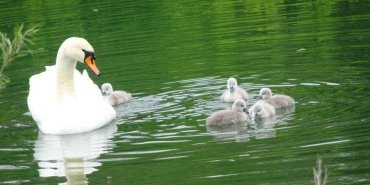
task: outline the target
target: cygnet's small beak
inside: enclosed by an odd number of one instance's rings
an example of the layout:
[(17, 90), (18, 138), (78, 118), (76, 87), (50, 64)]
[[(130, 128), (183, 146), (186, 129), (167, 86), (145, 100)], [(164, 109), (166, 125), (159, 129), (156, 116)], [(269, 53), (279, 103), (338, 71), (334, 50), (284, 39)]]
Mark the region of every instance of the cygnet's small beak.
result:
[(255, 120), (255, 118), (254, 114), (250, 114), (252, 115), (249, 115), (250, 120)]
[(235, 87), (234, 86), (230, 86), (230, 91), (232, 94), (235, 90)]
[(248, 108), (243, 108), (243, 112), (247, 113), (248, 115), (249, 113)]
[(261, 100), (262, 98), (262, 96), (257, 96), (257, 98), (256, 96), (257, 100)]
[(97, 76), (100, 76), (100, 72), (96, 64), (95, 60), (93, 56), (86, 56), (84, 62)]

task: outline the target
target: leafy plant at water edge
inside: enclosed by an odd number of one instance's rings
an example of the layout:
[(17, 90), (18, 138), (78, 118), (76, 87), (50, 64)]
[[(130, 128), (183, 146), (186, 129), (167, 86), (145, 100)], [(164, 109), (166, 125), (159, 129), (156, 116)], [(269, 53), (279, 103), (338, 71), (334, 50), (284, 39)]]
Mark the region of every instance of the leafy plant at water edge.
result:
[[(320, 158), (318, 158), (316, 162), (316, 167), (313, 168), (313, 172), (314, 180), (315, 185), (325, 185), (327, 181), (328, 175), (328, 170), (326, 167), (323, 172), (322, 167), (322, 159)], [(322, 175), (324, 175), (323, 179), (322, 180)]]
[(33, 27), (29, 29), (25, 30), (23, 24), (15, 27), (14, 32), (14, 36), (13, 40), (10, 40), (7, 36), (7, 34), (0, 32), (0, 45), (1, 53), (0, 62), (1, 66), (0, 71), (0, 88), (2, 88), (10, 81), (8, 77), (4, 74), (4, 71), (9, 64), (15, 61), (15, 59), (25, 56), (34, 52), (30, 47), (33, 43), (32, 39), (33, 39), (35, 35), (38, 31), (37, 27)]

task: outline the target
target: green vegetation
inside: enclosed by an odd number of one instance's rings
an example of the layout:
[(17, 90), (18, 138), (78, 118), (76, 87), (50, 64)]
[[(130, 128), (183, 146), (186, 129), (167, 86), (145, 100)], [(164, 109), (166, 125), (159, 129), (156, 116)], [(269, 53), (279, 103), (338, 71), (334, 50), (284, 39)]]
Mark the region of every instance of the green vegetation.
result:
[(32, 39), (33, 39), (35, 35), (38, 31), (37, 27), (33, 27), (29, 29), (25, 30), (23, 24), (15, 27), (13, 40), (10, 40), (7, 36), (7, 34), (0, 32), (0, 43), (1, 53), (0, 62), (1, 66), (0, 71), (0, 88), (3, 88), (10, 81), (8, 77), (4, 74), (4, 70), (13, 62), (18, 58), (23, 57), (34, 52), (30, 47), (33, 43)]
[[(326, 167), (323, 172), (322, 167), (322, 159), (320, 158), (318, 158), (316, 162), (316, 167), (313, 168), (313, 172), (314, 180), (315, 185), (325, 185), (327, 181), (328, 175), (328, 170)], [(323, 176), (325, 177), (322, 177)]]

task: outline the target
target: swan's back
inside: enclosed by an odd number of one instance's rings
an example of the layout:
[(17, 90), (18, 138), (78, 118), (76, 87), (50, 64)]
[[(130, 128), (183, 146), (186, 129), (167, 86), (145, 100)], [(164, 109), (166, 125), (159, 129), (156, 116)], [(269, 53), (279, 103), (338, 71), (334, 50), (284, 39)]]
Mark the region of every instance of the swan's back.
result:
[(209, 125), (228, 125), (241, 123), (247, 121), (247, 116), (244, 112), (240, 113), (235, 111), (229, 110), (220, 110), (222, 111), (218, 111), (210, 115), (206, 120), (206, 124)]
[(132, 98), (131, 94), (125, 91), (113, 91), (111, 94), (107, 95), (104, 96), (105, 100), (110, 104), (114, 106), (115, 105), (116, 105), (120, 104), (125, 103), (131, 100)]
[(271, 89), (267, 88), (262, 88), (260, 91), (259, 96), (261, 99), (268, 103), (272, 105), (276, 108), (290, 108), (294, 106), (294, 100), (292, 97), (285, 95), (277, 94), (273, 95)]
[(276, 108), (289, 108), (294, 106), (294, 99), (291, 97), (286, 95), (276, 94), (277, 95), (273, 95), (270, 99), (264, 100), (268, 103), (272, 105)]
[(240, 87), (238, 87), (237, 90), (241, 97), (241, 98), (238, 99), (242, 99), (247, 100), (248, 98), (248, 94), (246, 90)]

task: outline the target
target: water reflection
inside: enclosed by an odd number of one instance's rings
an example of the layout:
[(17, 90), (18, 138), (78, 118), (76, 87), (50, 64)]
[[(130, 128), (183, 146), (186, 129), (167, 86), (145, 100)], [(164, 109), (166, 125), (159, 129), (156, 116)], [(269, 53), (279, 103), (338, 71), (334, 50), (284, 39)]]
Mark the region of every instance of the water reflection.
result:
[(40, 133), (34, 147), (34, 156), (38, 163), (40, 177), (50, 177), (54, 176), (61, 177), (66, 177), (67, 181), (65, 184), (87, 184), (87, 180), (86, 175), (98, 170), (95, 168), (102, 164), (96, 160), (100, 155), (108, 152), (112, 149), (114, 145), (111, 140), (113, 138), (113, 134), (117, 131), (117, 127), (114, 123), (92, 132), (72, 135), (63, 135), (59, 136), (55, 135), (47, 135)]
[(272, 119), (268, 119), (260, 120), (251, 125), (254, 129), (254, 134), (256, 139), (263, 139), (272, 138), (276, 137), (276, 129), (274, 128), (276, 124), (276, 122), (273, 117)]
[(250, 139), (249, 140), (250, 137), (247, 128), (247, 123), (242, 123), (244, 124), (223, 125), (207, 125), (207, 131), (215, 137), (215, 139), (220, 140), (233, 140), (243, 142), (249, 141)]
[(276, 133), (276, 126), (286, 124), (286, 121), (289, 120), (293, 119), (295, 109), (294, 105), (293, 107), (285, 108), (276, 110), (276, 116), (269, 118), (259, 119), (252, 122), (251, 126), (254, 130), (254, 135), (256, 139), (264, 139), (273, 138), (277, 136)]

